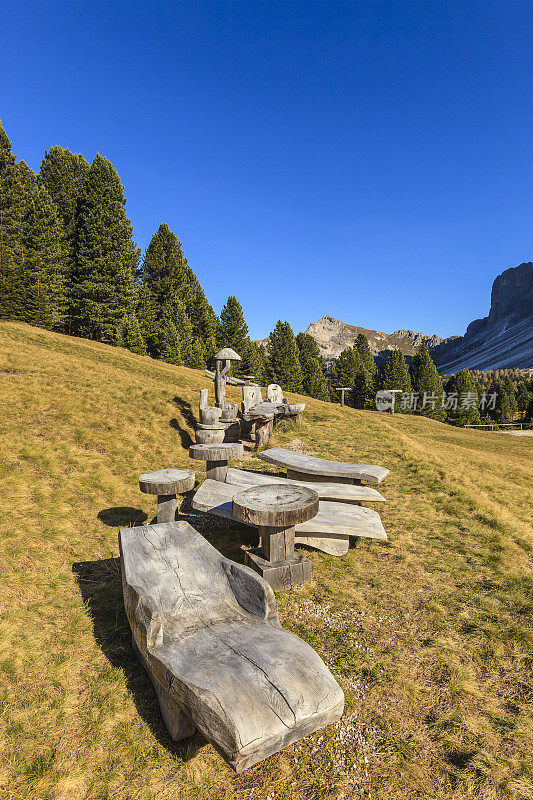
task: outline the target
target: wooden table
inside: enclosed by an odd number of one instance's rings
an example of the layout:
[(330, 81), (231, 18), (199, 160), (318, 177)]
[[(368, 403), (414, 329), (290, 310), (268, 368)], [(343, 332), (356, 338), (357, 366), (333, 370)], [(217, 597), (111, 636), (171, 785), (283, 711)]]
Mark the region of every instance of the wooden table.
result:
[(260, 546), (257, 550), (246, 551), (245, 562), (265, 579), (275, 591), (301, 585), (311, 578), (311, 562), (294, 548), (295, 536), (295, 525), (311, 519), (317, 515), (319, 508), (319, 498), (317, 493), (310, 488), (288, 485), (272, 484), (253, 487), (235, 495), (232, 502), (232, 513), (238, 520), (258, 527)]

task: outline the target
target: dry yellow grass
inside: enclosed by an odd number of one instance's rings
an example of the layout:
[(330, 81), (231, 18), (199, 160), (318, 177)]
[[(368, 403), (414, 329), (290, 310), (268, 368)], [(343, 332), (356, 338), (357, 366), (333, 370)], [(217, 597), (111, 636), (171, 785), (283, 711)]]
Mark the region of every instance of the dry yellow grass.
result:
[[(117, 560), (117, 527), (153, 518), (155, 499), (139, 494), (136, 477), (144, 471), (173, 465), (195, 467), (186, 456), (200, 387), (207, 384), (200, 372), (167, 365), (120, 350), (11, 323), (0, 324), (1, 477), (0, 640), (0, 798), (70, 798), (138, 800), (250, 798), (308, 800), (322, 798), (466, 798), (531, 800), (533, 796), (531, 675), (533, 451), (531, 439), (456, 429), (421, 418), (360, 412), (311, 400), (298, 428), (288, 425), (276, 433), (279, 445), (300, 437), (316, 455), (384, 464), (392, 470), (382, 490), (390, 502), (380, 511), (391, 541), (387, 545), (361, 540), (341, 559), (310, 551), (314, 580), (302, 589), (278, 596), (283, 624), (317, 648), (347, 692), (346, 715), (340, 724), (308, 738), (240, 776), (235, 776), (199, 735), (183, 745), (173, 745), (165, 733), (150, 684), (130, 652)], [(189, 515), (199, 530), (227, 555), (242, 561), (242, 548), (254, 543), (251, 530)]]

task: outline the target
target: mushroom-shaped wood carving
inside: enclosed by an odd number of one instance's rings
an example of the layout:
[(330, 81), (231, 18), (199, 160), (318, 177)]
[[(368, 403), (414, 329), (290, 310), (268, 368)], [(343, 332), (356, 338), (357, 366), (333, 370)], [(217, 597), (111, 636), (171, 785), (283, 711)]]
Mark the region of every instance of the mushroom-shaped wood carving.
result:
[(243, 359), (231, 348), (223, 348), (214, 356), (215, 362), (215, 395), (216, 405), (222, 409), (226, 402), (226, 378), (231, 366), (231, 361), (239, 361)]

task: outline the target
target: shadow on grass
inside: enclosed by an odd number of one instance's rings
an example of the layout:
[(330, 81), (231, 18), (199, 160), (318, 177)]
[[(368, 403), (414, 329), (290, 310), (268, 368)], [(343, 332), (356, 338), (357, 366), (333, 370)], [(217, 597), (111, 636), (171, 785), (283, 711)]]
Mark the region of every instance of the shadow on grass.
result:
[(188, 430), (180, 425), (179, 421), (175, 418), (170, 420), (170, 426), (177, 430), (181, 440), (181, 444), (184, 449), (188, 449), (194, 442)]
[(147, 520), (147, 514), (140, 509), (129, 507), (113, 507), (99, 511), (97, 516), (100, 521), (111, 527), (119, 528), (139, 526)]
[[(198, 423), (198, 421), (192, 410), (191, 404), (186, 400), (179, 396), (174, 396), (173, 401), (177, 407), (183, 420), (186, 422), (189, 427), (195, 429)], [(194, 443), (192, 438), (188, 429), (183, 427), (178, 419), (174, 418), (170, 420), (170, 426), (177, 430), (180, 436), (182, 445), (184, 448), (188, 448)]]
[(121, 669), (125, 676), (127, 687), (131, 693), (138, 713), (149, 727), (156, 739), (179, 759), (185, 762), (192, 758), (206, 742), (202, 735), (197, 733), (189, 739), (181, 742), (174, 742), (170, 737), (163, 723), (154, 689), (146, 672), (136, 659), (131, 646), (131, 633), (124, 609), (122, 592), (120, 562), (119, 557), (94, 561), (80, 562), (73, 564), (73, 570), (84, 602), (92, 619), (95, 639), (101, 650), (113, 666)]

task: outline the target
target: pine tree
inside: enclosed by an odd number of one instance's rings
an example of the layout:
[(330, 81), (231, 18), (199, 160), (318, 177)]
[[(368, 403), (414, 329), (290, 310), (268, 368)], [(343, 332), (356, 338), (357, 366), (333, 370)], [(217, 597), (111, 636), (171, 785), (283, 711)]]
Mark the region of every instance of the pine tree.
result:
[(181, 343), (178, 331), (175, 323), (168, 319), (164, 319), (159, 329), (159, 358), (169, 363), (177, 365), (183, 364), (183, 360), (181, 352)]
[(89, 169), (89, 164), (81, 154), (77, 154), (59, 146), (53, 146), (49, 151), (45, 151), (45, 155), (41, 165), (40, 175), (45, 184), (56, 207), (64, 227), (66, 248), (66, 277), (67, 291), (70, 296), (70, 283), (75, 272), (76, 258), (76, 234), (78, 207), (84, 185)]
[(516, 395), (517, 405), (519, 411), (524, 412), (527, 410), (530, 400), (530, 396), (528, 391), (526, 381), (521, 381), (518, 386)]
[(124, 316), (117, 329), (116, 342), (117, 346), (123, 347), (128, 349), (134, 353), (141, 355), (146, 355), (146, 348), (139, 322), (134, 312)]
[[(479, 401), (476, 384), (472, 375), (467, 369), (463, 369), (449, 380), (446, 389), (446, 394), (449, 402), (452, 394), (452, 401), (447, 410), (448, 419), (452, 425), (463, 426), (469, 424), (480, 424)], [(457, 402), (457, 408), (454, 407)]]
[(361, 333), (357, 336), (354, 347), (359, 355), (360, 366), (357, 369), (354, 378), (353, 402), (356, 408), (368, 408), (374, 406), (375, 396), (377, 385), (377, 367), (366, 336)]
[(298, 349), (292, 328), (288, 322), (279, 320), (274, 330), (269, 337), (269, 357), (270, 379), (281, 386), (283, 390), (297, 392), (301, 391), (302, 383), (302, 375)]
[[(201, 358), (195, 360), (204, 362), (210, 360), (216, 351), (215, 339), (217, 320), (212, 308), (209, 304), (201, 287), (183, 252), (182, 244), (166, 223), (162, 223), (152, 238), (145, 254), (141, 275), (145, 291), (142, 297), (142, 302), (156, 309), (161, 309), (170, 303), (180, 302), (192, 326), (192, 336), (200, 342), (202, 351)], [(160, 313), (157, 320), (145, 334), (151, 350), (154, 349), (153, 341), (157, 338), (157, 328), (163, 321)], [(142, 306), (140, 314), (144, 320), (151, 315)]]
[(446, 417), (446, 412), (442, 405), (442, 398), (443, 390), (442, 381), (431, 358), (426, 342), (424, 340), (411, 364), (411, 375), (413, 388), (419, 395), (419, 403), (415, 412), (443, 422)]
[(199, 369), (206, 369), (206, 364), (204, 358), (202, 344), (198, 338), (194, 338), (191, 346), (189, 351), (189, 355), (187, 365), (192, 368)]
[(505, 380), (496, 378), (489, 387), (487, 394), (490, 396), (496, 394), (495, 408), (488, 408), (488, 413), (492, 421), (500, 423), (511, 422), (513, 413), (509, 396), (507, 392)]
[[(349, 347), (340, 353), (334, 368), (332, 376), (331, 385), (333, 389), (345, 387), (354, 387), (356, 373), (361, 365), (359, 354), (355, 348)], [(345, 398), (346, 403), (353, 406), (354, 401), (352, 396), (352, 392), (348, 392)], [(336, 391), (332, 392), (334, 401), (340, 402), (340, 393)]]
[(330, 399), (328, 386), (325, 377), (322, 365), (322, 358), (315, 340), (309, 334), (303, 333), (299, 333), (296, 338), (296, 342), (299, 350), (299, 356), (302, 373), (302, 392), (312, 397), (326, 401)]
[(93, 161), (89, 169), (80, 201), (77, 225), (77, 253), (72, 285), (72, 325), (75, 333), (86, 337), (115, 343), (117, 327), (125, 315), (131, 314), (135, 309), (137, 299), (136, 270), (139, 254), (132, 239), (132, 227), (125, 211), (125, 198), (119, 177), (111, 162), (98, 154)]
[(65, 321), (67, 307), (66, 282), (67, 258), (63, 225), (48, 190), (42, 181), (34, 179), (27, 185), (24, 216), (21, 227), (21, 234), (23, 249), (22, 271), (23, 279), (23, 319), (30, 324), (50, 329), (60, 329)]
[(403, 354), (400, 350), (392, 350), (389, 355), (386, 361), (379, 371), (377, 381), (380, 389), (401, 389), (405, 392), (411, 391), (411, 380), (407, 366)]
[(518, 410), (518, 406), (517, 402), (515, 386), (509, 374), (507, 374), (503, 381), (504, 386), (508, 397), (511, 410), (515, 414)]
[(22, 276), (23, 251), (22, 228), (25, 210), (25, 182), (20, 165), (15, 163), (15, 157), (11, 149), (11, 143), (0, 121), (0, 317), (12, 319), (24, 319), (24, 284)]
[(217, 343), (220, 348), (229, 347), (236, 351), (241, 357), (241, 361), (234, 363), (233, 368), (234, 374), (239, 375), (251, 374), (255, 376), (259, 366), (257, 356), (257, 352), (249, 337), (242, 307), (236, 297), (230, 296), (222, 310), (220, 316), (217, 334)]

